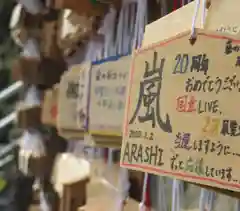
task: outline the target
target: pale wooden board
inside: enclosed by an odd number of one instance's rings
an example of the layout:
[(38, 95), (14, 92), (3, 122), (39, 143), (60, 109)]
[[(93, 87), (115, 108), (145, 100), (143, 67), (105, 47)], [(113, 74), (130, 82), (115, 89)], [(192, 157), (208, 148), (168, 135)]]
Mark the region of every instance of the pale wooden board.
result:
[[(127, 84), (131, 58), (130, 56), (126, 56), (118, 59), (119, 60), (105, 62), (98, 65), (92, 65), (91, 76), (90, 100), (89, 113), (89, 130), (90, 134), (98, 135), (111, 136), (121, 136), (122, 126), (124, 113), (126, 94), (126, 89)], [(108, 78), (109, 73), (112, 78)]]
[[(239, 156), (234, 154), (240, 152), (239, 136), (234, 137), (220, 134), (224, 120), (236, 120), (240, 124), (240, 118), (238, 102), (240, 87), (240, 76), (239, 67), (235, 67), (238, 53), (225, 54), (225, 48), (228, 40), (234, 40), (233, 46), (240, 45), (240, 40), (236, 40), (234, 36), (223, 37), (221, 33), (217, 33), (201, 30), (199, 29), (196, 43), (192, 46), (189, 42), (190, 30), (170, 39), (145, 49), (140, 49), (136, 54), (133, 60), (129, 83), (129, 93), (130, 97), (127, 101), (121, 158), (121, 165), (131, 169), (135, 169), (160, 175), (165, 175), (184, 180), (232, 190), (239, 191), (240, 185), (240, 173), (238, 166)], [(157, 61), (155, 70), (160, 67), (160, 59), (165, 58), (162, 77), (161, 89), (160, 99), (154, 99), (151, 108), (155, 110), (154, 117), (156, 120), (156, 125), (154, 129), (151, 121), (139, 122), (139, 116), (145, 116), (147, 109), (141, 102), (139, 110), (134, 121), (130, 123), (136, 109), (140, 90), (140, 82), (144, 81), (144, 74), (147, 61), (149, 64), (149, 72), (153, 67), (153, 58), (154, 52), (157, 52)], [(171, 169), (171, 159), (175, 154), (179, 154), (178, 161), (183, 161), (186, 168), (187, 159), (190, 157), (194, 160), (203, 159), (202, 172), (198, 174), (194, 172), (190, 172), (185, 169), (181, 170), (177, 170)], [(204, 82), (208, 76), (214, 81), (213, 92), (194, 91), (189, 93), (185, 89), (185, 85), (187, 80), (193, 77)], [(207, 76), (202, 72), (190, 71), (193, 56), (196, 56), (200, 54), (205, 54), (209, 60)], [(195, 97), (195, 105), (196, 111), (188, 112), (180, 112), (177, 108), (177, 99), (186, 94), (188, 98), (192, 96)], [(172, 74), (177, 62), (176, 57), (178, 53), (189, 55), (189, 65), (185, 74)], [(225, 169), (232, 166), (232, 180), (222, 179), (220, 175), (209, 176), (205, 175), (206, 167), (218, 169)], [(193, 150), (193, 144), (194, 140), (210, 140), (210, 142), (215, 144), (215, 151), (210, 152), (210, 144), (208, 152)], [(176, 149), (176, 135), (179, 133), (190, 133), (189, 145), (191, 148), (189, 151), (185, 149)], [(219, 107), (214, 114), (212, 110), (199, 114), (198, 111), (199, 102), (209, 102), (217, 100)], [(163, 122), (166, 123), (166, 117), (167, 113), (172, 127), (172, 132), (164, 132), (160, 127), (157, 121), (156, 111), (159, 111)], [(231, 78), (236, 74), (235, 87), (232, 86), (232, 91), (224, 90), (222, 86), (219, 92), (217, 91), (218, 87), (218, 77), (221, 78), (224, 87), (228, 86), (227, 77)], [(160, 156), (160, 150), (163, 149), (162, 165), (158, 165), (158, 161), (150, 163), (150, 150), (158, 149), (158, 160)], [(219, 125), (212, 133), (203, 130), (209, 131), (209, 128), (213, 126), (214, 122), (206, 126), (207, 117), (214, 118)], [(229, 155), (217, 155), (220, 149), (216, 147), (219, 143), (227, 147)], [(155, 89), (151, 88), (150, 91), (156, 93), (158, 84), (154, 83)], [(145, 87), (144, 92), (146, 96), (149, 92)], [(153, 140), (150, 139), (153, 132)], [(196, 164), (193, 165), (195, 170)]]
[[(85, 94), (88, 95), (85, 91), (85, 82), (87, 81), (85, 77), (86, 73), (90, 68), (90, 63), (83, 63), (85, 64), (76, 65), (74, 66), (62, 76), (59, 88), (58, 111), (57, 124), (58, 128), (64, 129), (77, 130), (83, 130), (85, 123), (86, 119), (80, 119), (79, 116), (80, 116), (78, 111), (81, 110), (80, 106), (83, 106), (82, 110), (86, 111), (86, 105), (84, 105), (82, 101), (86, 98)], [(86, 100), (83, 102), (86, 104)], [(73, 84), (73, 86), (70, 85)]]

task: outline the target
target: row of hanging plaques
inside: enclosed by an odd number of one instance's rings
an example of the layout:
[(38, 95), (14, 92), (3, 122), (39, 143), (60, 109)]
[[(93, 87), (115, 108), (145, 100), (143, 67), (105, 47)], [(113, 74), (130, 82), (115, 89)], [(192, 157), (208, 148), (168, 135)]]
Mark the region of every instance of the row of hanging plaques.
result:
[[(237, 164), (240, 148), (237, 141), (239, 133), (238, 120), (238, 83), (238, 69), (240, 65), (240, 60), (238, 55), (240, 42), (237, 37), (206, 30), (194, 29), (196, 19), (191, 30), (182, 30), (178, 33), (172, 34), (155, 44), (139, 50), (133, 56), (133, 60), (129, 56), (114, 58), (91, 64), (84, 64), (74, 67), (63, 75), (59, 88), (57, 124), (58, 131), (65, 137), (76, 139), (84, 139), (89, 143), (109, 147), (122, 145), (121, 164), (124, 167), (160, 175), (164, 175), (192, 182), (236, 191), (240, 190), (240, 175)], [(218, 86), (213, 94), (212, 89), (212, 83), (221, 86), (224, 81), (225, 87), (220, 90)], [(197, 31), (196, 43), (192, 45), (188, 40)], [(206, 91), (202, 90), (205, 83), (209, 83), (210, 90)], [(129, 74), (129, 97), (126, 93)], [(202, 105), (205, 110), (199, 110)], [(204, 84), (199, 82), (206, 80)], [(227, 86), (228, 80), (231, 86)]]
[(90, 144), (95, 144), (106, 147), (121, 147), (122, 128), (126, 98), (126, 94), (131, 58), (131, 56), (115, 56), (97, 62), (89, 63), (85, 63), (73, 66), (63, 74), (59, 85), (56, 86), (51, 90), (46, 91), (44, 100), (42, 120), (44, 124), (56, 125), (57, 128), (60, 135), (69, 139), (83, 140), (84, 139)]
[[(143, 35), (143, 31), (145, 24), (146, 5), (135, 1), (124, 1), (124, 5), (120, 12), (120, 17), (117, 25), (117, 29), (116, 37), (114, 37), (114, 27), (110, 26), (115, 24), (116, 15), (116, 11), (112, 8), (106, 16), (104, 20), (104, 26), (102, 30), (106, 32), (106, 43), (104, 43), (104, 49), (98, 50), (99, 43), (89, 41), (89, 48), (86, 53), (86, 60), (88, 62), (73, 66), (63, 74), (59, 86), (58, 91), (53, 93), (53, 90), (46, 92), (44, 105), (46, 113), (43, 111), (42, 119), (45, 124), (56, 125), (60, 135), (68, 139), (84, 140), (89, 144), (107, 147), (120, 147), (122, 139), (122, 128), (126, 96), (126, 89), (131, 57), (126, 55), (132, 48), (138, 46)], [(58, 94), (57, 101), (53, 102), (50, 94)], [(48, 107), (51, 103), (54, 109)], [(130, 10), (135, 12), (130, 15)], [(142, 18), (134, 16), (138, 16), (141, 14)], [(115, 56), (117, 54), (126, 56)], [(89, 62), (96, 60), (98, 62)], [(92, 46), (95, 46), (93, 51)]]

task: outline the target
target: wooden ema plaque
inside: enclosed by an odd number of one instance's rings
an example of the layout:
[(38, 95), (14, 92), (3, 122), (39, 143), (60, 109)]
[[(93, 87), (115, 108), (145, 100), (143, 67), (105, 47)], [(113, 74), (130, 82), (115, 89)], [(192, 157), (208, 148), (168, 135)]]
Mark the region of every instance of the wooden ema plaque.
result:
[(240, 159), (240, 144), (238, 143), (240, 134), (240, 118), (238, 100), (240, 89), (240, 41), (233, 36), (226, 36), (220, 33), (197, 29), (197, 39), (194, 45), (189, 43), (190, 30), (154, 45), (141, 49), (135, 53), (130, 74), (128, 96), (124, 123), (123, 140), (121, 154), (121, 166), (128, 168), (160, 175), (164, 175), (204, 185), (239, 191), (240, 185), (240, 171), (238, 171), (238, 159)]
[(93, 65), (91, 71), (90, 95), (89, 116), (89, 132), (91, 136), (92, 141), (98, 145), (110, 147), (116, 146), (120, 147), (122, 139), (122, 128), (125, 105), (126, 93), (126, 89), (129, 73), (131, 58), (130, 56), (126, 56), (122, 57), (112, 57), (98, 64)]
[(59, 133), (62, 136), (68, 139), (73, 138), (84, 138), (85, 123), (87, 114), (86, 113), (86, 105), (84, 105), (86, 100), (84, 100), (85, 96), (85, 84), (86, 80), (85, 77), (90, 68), (90, 63), (83, 63), (85, 64), (77, 65), (73, 66), (70, 70), (63, 74), (59, 87), (58, 111), (57, 120), (57, 126)]

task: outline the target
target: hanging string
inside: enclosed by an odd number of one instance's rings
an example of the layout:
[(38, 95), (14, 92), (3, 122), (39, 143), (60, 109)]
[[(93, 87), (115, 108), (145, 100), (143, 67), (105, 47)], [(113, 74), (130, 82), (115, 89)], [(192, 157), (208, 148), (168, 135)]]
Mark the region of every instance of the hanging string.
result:
[[(201, 4), (200, 0), (196, 0), (196, 4), (193, 17), (192, 21), (191, 32), (191, 37), (194, 37), (195, 35), (195, 28), (198, 15), (199, 10), (201, 5), (200, 2)], [(201, 26), (203, 29), (204, 25), (206, 16), (206, 0), (203, 0), (203, 9), (201, 19)]]
[(195, 35), (195, 27), (198, 14), (198, 13), (200, 6), (200, 0), (196, 0), (196, 4), (193, 17), (192, 20), (191, 33), (191, 37)]

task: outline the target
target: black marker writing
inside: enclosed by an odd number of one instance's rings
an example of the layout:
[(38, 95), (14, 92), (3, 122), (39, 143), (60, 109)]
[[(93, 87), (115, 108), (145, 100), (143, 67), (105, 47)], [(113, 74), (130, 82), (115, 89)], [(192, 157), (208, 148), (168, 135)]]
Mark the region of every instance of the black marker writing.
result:
[(199, 100), (198, 104), (198, 108), (197, 110), (199, 114), (206, 113), (206, 112), (213, 113), (217, 113), (219, 110), (219, 102), (218, 100), (214, 100), (210, 101)]
[(189, 68), (189, 65), (191, 65), (190, 68), (190, 72), (203, 72), (205, 76), (206, 75), (207, 75), (209, 63), (209, 59), (207, 58), (206, 54), (201, 54), (190, 57), (188, 54), (178, 54), (175, 59), (176, 60), (176, 64), (173, 71), (173, 74), (182, 74), (186, 73)]
[(216, 78), (212, 78), (209, 76), (206, 77), (205, 80), (197, 79), (194, 77), (188, 78), (186, 82), (185, 83), (185, 91), (188, 92), (214, 92), (217, 94), (224, 91), (232, 91), (237, 90), (235, 91), (240, 92), (240, 82), (236, 77), (236, 75), (232, 75), (234, 76), (228, 76), (224, 78), (223, 79), (217, 76)]
[[(143, 77), (143, 81), (140, 82), (140, 89), (138, 101), (137, 106), (133, 115), (131, 119), (130, 120), (129, 124), (133, 124), (136, 118), (138, 117), (138, 121), (141, 123), (149, 121), (151, 121), (152, 125), (152, 129), (156, 127), (156, 123), (164, 132), (172, 133), (172, 127), (170, 121), (169, 115), (167, 113), (166, 115), (166, 119), (165, 123), (162, 119), (160, 112), (160, 104), (161, 100), (160, 97), (161, 95), (162, 77), (165, 60), (163, 57), (160, 61), (160, 65), (161, 66), (157, 67), (157, 59), (158, 55), (157, 52), (154, 52), (153, 62), (153, 66), (152, 70), (150, 70), (149, 63), (145, 61), (145, 72)], [(140, 116), (138, 113), (141, 107), (142, 106), (144, 107), (146, 112), (144, 116)]]
[(240, 50), (240, 46), (237, 45), (233, 46), (232, 44), (232, 40), (228, 40), (226, 43), (225, 50), (225, 54), (227, 55), (232, 53), (233, 52), (239, 52)]
[(221, 134), (225, 136), (240, 136), (240, 126), (236, 120), (223, 120), (222, 125), (222, 127)]

